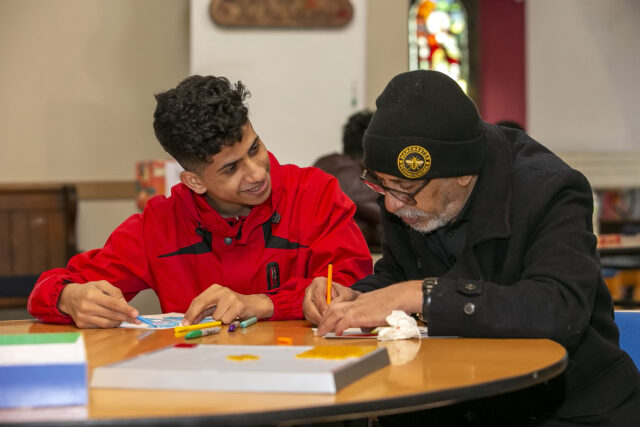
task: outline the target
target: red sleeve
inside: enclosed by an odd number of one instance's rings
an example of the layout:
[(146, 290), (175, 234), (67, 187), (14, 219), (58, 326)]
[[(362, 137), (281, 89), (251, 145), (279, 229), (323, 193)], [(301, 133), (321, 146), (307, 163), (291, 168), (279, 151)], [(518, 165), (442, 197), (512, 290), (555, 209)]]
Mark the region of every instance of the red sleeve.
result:
[(333, 264), (333, 282), (348, 286), (372, 273), (372, 259), (365, 240), (353, 218), (356, 208), (353, 202), (342, 192), (336, 179), (325, 174), (318, 176), (318, 172), (314, 172), (308, 180), (299, 184), (305, 187), (298, 197), (296, 218), (297, 224), (303, 230), (301, 234), (309, 244), (309, 255), (307, 259), (307, 277), (293, 277), (283, 282), (277, 292), (269, 295), (274, 305), (274, 312), (270, 320), (303, 319), (302, 305), (306, 288), (315, 277), (326, 277), (329, 263)]
[(113, 232), (103, 248), (89, 251), (74, 256), (69, 262), (66, 268), (58, 268), (42, 273), (29, 297), (27, 308), (32, 315), (43, 322), (58, 323), (72, 323), (71, 317), (60, 312), (57, 306), (59, 297), (65, 285), (69, 283), (86, 283), (91, 281), (104, 280), (121, 289), (126, 299), (130, 300), (140, 291), (147, 288), (149, 274), (144, 247), (142, 227), (142, 218), (139, 213), (130, 217)]

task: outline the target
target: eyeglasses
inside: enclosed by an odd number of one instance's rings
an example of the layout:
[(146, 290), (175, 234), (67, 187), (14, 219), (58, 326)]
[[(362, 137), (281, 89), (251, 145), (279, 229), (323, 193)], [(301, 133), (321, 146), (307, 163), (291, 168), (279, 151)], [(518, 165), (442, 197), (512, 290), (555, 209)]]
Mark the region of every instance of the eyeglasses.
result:
[(405, 204), (413, 206), (417, 204), (415, 197), (431, 180), (428, 179), (423, 181), (422, 185), (412, 192), (406, 192), (384, 186), (374, 174), (365, 169), (359, 179), (372, 190), (382, 195), (386, 195), (387, 192)]

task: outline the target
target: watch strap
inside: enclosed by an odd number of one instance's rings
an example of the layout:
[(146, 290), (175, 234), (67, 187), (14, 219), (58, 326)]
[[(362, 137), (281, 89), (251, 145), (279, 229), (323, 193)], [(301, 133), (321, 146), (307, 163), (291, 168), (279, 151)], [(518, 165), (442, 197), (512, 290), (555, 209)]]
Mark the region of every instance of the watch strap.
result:
[(419, 314), (418, 317), (423, 323), (427, 323), (429, 309), (431, 302), (432, 294), (434, 290), (438, 283), (437, 277), (430, 277), (423, 279), (422, 284), (423, 302), (422, 313)]

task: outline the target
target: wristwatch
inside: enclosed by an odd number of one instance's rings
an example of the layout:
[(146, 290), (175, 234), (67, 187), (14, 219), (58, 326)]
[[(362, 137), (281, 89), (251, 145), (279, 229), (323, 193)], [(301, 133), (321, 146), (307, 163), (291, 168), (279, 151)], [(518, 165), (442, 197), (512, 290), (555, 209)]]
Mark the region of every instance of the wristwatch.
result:
[(422, 283), (423, 301), (423, 306), (422, 313), (417, 314), (419, 318), (422, 322), (426, 323), (426, 319), (428, 318), (428, 311), (430, 306), (431, 300), (431, 296), (435, 287), (437, 286), (438, 282), (437, 277), (430, 277), (423, 279)]

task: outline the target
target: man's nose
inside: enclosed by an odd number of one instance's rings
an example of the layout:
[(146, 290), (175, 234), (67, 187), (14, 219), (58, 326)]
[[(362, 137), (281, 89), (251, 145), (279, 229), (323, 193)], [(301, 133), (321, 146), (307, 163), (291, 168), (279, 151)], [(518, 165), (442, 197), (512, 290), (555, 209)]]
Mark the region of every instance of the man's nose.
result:
[(393, 213), (405, 206), (405, 204), (387, 191), (384, 196), (385, 207), (387, 211)]

